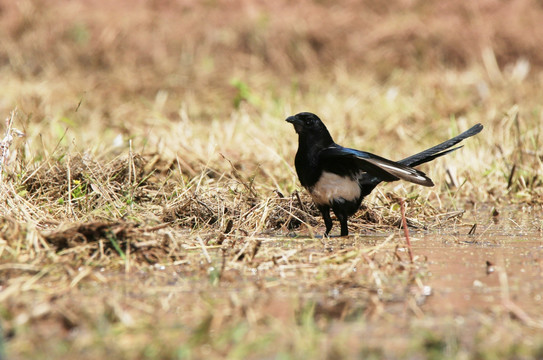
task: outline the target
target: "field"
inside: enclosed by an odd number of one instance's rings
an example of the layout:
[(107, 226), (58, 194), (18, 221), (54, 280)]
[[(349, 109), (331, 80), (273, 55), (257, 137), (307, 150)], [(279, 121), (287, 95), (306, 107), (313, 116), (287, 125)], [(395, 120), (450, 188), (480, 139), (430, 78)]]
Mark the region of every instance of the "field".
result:
[[(535, 0), (460, 2), (393, 1), (389, 2), (275, 1), (90, 1), (0, 0), (0, 115), (7, 120), (0, 125), (0, 359), (397, 359), (543, 359), (543, 153), (541, 149), (543, 82), (543, 5)], [(429, 189), (403, 182), (380, 184), (350, 221), (350, 237), (340, 238), (336, 219), (331, 237), (323, 237), (324, 223), (306, 191), (300, 185), (293, 166), (298, 136), (284, 118), (304, 110), (319, 114), (338, 143), (398, 160), (452, 137), (480, 122), (486, 128), (457, 151), (421, 167), (437, 184)], [(414, 258), (411, 262), (401, 224), (400, 202), (404, 202)]]

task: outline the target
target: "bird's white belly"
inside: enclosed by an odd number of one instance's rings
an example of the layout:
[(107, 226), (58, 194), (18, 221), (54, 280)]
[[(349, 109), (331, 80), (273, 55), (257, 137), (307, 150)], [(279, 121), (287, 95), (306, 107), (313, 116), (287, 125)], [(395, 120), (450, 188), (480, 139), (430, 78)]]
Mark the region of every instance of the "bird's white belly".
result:
[(332, 205), (332, 202), (341, 198), (348, 201), (353, 201), (360, 197), (360, 188), (358, 182), (348, 177), (343, 177), (333, 173), (327, 172), (323, 172), (319, 180), (316, 184), (309, 188), (310, 193), (315, 203), (321, 205)]

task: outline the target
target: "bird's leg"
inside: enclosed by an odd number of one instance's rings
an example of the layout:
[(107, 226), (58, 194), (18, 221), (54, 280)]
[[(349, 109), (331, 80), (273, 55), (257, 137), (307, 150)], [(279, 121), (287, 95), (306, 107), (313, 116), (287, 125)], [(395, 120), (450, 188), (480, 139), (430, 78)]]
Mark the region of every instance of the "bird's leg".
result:
[(325, 223), (326, 228), (325, 235), (328, 236), (331, 229), (333, 225), (332, 220), (330, 216), (330, 207), (326, 206), (320, 206), (318, 207), (321, 213)]
[(334, 209), (334, 212), (340, 223), (341, 227), (341, 232), (340, 236), (348, 236), (348, 230), (347, 221), (348, 217), (345, 213), (341, 211), (336, 211), (338, 210)]

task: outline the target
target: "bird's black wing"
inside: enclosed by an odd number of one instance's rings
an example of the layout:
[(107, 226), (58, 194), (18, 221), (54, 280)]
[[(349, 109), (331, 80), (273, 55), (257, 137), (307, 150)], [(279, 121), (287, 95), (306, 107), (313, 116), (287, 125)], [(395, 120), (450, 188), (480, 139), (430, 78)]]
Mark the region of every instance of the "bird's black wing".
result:
[[(368, 174), (376, 177), (382, 181), (395, 181), (401, 179), (425, 186), (434, 186), (433, 181), (422, 172), (405, 165), (384, 158), (370, 153), (343, 147), (336, 144), (322, 150), (319, 155), (319, 162), (325, 165), (324, 167), (342, 168), (350, 167), (349, 171), (362, 170)], [(354, 165), (355, 169), (351, 169)]]
[(472, 127), (466, 131), (444, 142), (414, 155), (408, 157), (397, 162), (410, 167), (414, 167), (419, 165), (430, 161), (447, 154), (458, 149), (463, 146), (460, 146), (452, 149), (448, 149), (465, 139), (475, 135), (482, 131), (483, 127), (483, 124), (477, 124)]

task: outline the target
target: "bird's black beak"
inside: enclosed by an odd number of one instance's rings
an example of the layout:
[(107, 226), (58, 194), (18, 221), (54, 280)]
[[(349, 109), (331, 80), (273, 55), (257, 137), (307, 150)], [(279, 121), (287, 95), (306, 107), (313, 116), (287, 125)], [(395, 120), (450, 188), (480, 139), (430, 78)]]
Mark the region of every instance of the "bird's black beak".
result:
[(285, 120), (288, 122), (294, 124), (297, 120), (298, 119), (294, 116), (290, 116)]
[(293, 124), (294, 127), (297, 133), (300, 133), (303, 128), (303, 121), (295, 116), (291, 116), (287, 118), (286, 121), (292, 124)]

